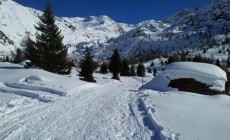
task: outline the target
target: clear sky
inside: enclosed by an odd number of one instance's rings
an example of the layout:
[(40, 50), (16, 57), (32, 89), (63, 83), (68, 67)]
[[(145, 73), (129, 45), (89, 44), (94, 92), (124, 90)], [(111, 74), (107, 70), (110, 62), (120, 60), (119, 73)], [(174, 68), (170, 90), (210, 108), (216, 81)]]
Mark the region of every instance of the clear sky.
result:
[(56, 16), (73, 17), (84, 17), (93, 16), (106, 15), (118, 22), (121, 22), (135, 24), (142, 21), (151, 19), (160, 20), (164, 18), (173, 14), (174, 13), (186, 8), (195, 7), (200, 7), (205, 5), (211, 2), (213, 0), (14, 0), (17, 2), (25, 6), (32, 7), (36, 9), (43, 10), (45, 5), (49, 2), (52, 6)]

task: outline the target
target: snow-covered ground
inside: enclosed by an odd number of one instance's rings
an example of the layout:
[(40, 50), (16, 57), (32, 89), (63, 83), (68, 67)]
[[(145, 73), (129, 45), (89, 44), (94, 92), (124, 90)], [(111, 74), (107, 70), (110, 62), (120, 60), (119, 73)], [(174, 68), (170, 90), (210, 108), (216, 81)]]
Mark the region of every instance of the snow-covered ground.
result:
[(166, 70), (154, 78), (154, 79), (140, 88), (143, 89), (139, 91), (140, 98), (140, 102), (147, 114), (150, 119), (151, 129), (157, 134), (153, 137), (156, 139), (168, 139), (172, 138), (176, 139), (193, 140), (215, 140), (219, 139), (224, 140), (229, 140), (230, 134), (229, 135), (230, 127), (229, 117), (230, 115), (230, 97), (226, 95), (219, 95), (213, 96), (201, 95), (194, 93), (184, 92), (168, 87), (170, 80), (181, 78), (193, 78), (199, 81), (208, 85), (213, 85), (212, 89), (219, 90), (223, 90), (226, 79), (226, 73), (218, 67), (213, 65), (200, 63), (188, 62), (178, 62), (170, 64), (166, 68)]
[(159, 130), (158, 134), (163, 140), (167, 136), (185, 140), (229, 140), (230, 134), (230, 123), (229, 119), (230, 113), (230, 97), (225, 95), (209, 96), (196, 94), (192, 93), (175, 91), (167, 92), (161, 92), (150, 90), (144, 90), (140, 92), (140, 96), (142, 96), (142, 103), (148, 113), (150, 118), (152, 118), (152, 124), (157, 127), (152, 129), (154, 131)]
[[(49, 139), (69, 139), (73, 140), (90, 139), (96, 139), (100, 140), (109, 139), (115, 140), (119, 139), (142, 140), (177, 140), (181, 139), (190, 140), (198, 139), (205, 140), (214, 140), (219, 139), (224, 140), (228, 140), (229, 136), (230, 124), (228, 120), (230, 113), (229, 109), (230, 105), (230, 98), (224, 95), (212, 96), (196, 95), (198, 94), (175, 91), (162, 92), (158, 91), (144, 89), (138, 90), (141, 85), (142, 77), (121, 77), (121, 81), (118, 81), (110, 79), (111, 75), (93, 74), (98, 83), (88, 83), (80, 80), (75, 70), (72, 71), (71, 75), (65, 76), (56, 75), (39, 69), (24, 69), (21, 65), (6, 63), (0, 63), (0, 140)], [(149, 82), (153, 78), (152, 74), (147, 73), (147, 75), (144, 79), (144, 84)]]
[(71, 76), (61, 76), (37, 69), (24, 69), (19, 65), (7, 63), (0, 63), (0, 75), (1, 79), (0, 90), (0, 139), (11, 139), (15, 140), (24, 139), (104, 139), (150, 139), (152, 134), (143, 122), (141, 112), (138, 107), (138, 96), (136, 91), (140, 85), (140, 78), (121, 77), (122, 82), (110, 79), (111, 75), (107, 75), (95, 74), (96, 83), (88, 83), (80, 80), (74, 71)]

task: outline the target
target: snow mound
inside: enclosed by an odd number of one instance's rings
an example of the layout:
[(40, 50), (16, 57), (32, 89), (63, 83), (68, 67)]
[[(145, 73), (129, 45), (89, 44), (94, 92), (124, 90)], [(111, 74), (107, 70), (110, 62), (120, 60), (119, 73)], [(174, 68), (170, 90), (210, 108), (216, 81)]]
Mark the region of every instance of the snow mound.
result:
[(25, 80), (26, 83), (37, 83), (42, 81), (42, 78), (38, 76), (34, 75), (30, 75), (32, 76), (28, 76)]
[(158, 75), (151, 81), (142, 87), (140, 88), (145, 89), (151, 89), (161, 91), (168, 91), (173, 89), (167, 86), (170, 82), (172, 80), (184, 78), (190, 78), (195, 79), (195, 80), (210, 86), (211, 89), (219, 91), (224, 91), (225, 87), (225, 83), (227, 80), (226, 74), (223, 70), (218, 67), (214, 65), (202, 63), (188, 62), (177, 62), (170, 64), (167, 66), (165, 71)]

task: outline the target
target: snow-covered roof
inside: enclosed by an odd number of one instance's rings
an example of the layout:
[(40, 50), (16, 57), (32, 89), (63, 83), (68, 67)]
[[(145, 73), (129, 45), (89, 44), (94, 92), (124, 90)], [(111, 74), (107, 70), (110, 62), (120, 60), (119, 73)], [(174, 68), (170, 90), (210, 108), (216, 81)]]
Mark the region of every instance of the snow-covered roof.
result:
[(168, 87), (168, 85), (171, 79), (172, 80), (184, 78), (192, 78), (200, 82), (212, 86), (209, 88), (220, 91), (224, 91), (225, 83), (227, 81), (227, 77), (225, 72), (220, 68), (214, 65), (204, 63), (186, 62), (176, 62), (171, 64), (167, 66), (165, 71), (158, 75), (150, 82), (143, 86), (142, 88), (144, 88), (162, 91), (167, 91), (172, 89)]

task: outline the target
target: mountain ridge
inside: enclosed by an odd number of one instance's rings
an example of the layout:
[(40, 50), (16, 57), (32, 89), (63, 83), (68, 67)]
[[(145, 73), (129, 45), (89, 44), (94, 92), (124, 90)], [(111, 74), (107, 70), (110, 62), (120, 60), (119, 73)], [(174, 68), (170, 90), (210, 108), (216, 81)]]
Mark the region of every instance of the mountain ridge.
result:
[[(69, 47), (69, 52), (70, 56), (81, 55), (86, 47), (91, 47), (94, 55), (99, 59), (107, 59), (115, 48), (119, 49), (122, 57), (128, 57), (137, 55), (143, 53), (147, 53), (156, 52), (164, 54), (188, 48), (193, 49), (201, 45), (201, 36), (205, 36), (210, 31), (216, 40), (219, 42), (223, 41), (223, 37), (218, 37), (229, 33), (230, 29), (230, 5), (230, 1), (226, 0), (227, 1), (215, 1), (205, 6), (198, 8), (187, 8), (168, 17), (161, 21), (149, 20), (141, 22), (135, 25), (115, 22), (114, 20), (105, 15), (97, 16), (90, 16), (85, 18), (81, 17), (74, 17), (70, 18), (66, 17), (56, 17), (56, 23), (62, 32), (64, 38), (63, 43)], [(0, 52), (9, 52), (20, 46), (20, 42), (25, 35), (29, 33), (34, 41), (36, 31), (34, 27), (39, 21), (38, 16), (42, 14), (42, 11), (36, 10), (32, 8), (25, 7), (11, 0), (1, 0), (0, 9), (1, 14), (0, 17)]]
[[(114, 21), (107, 16), (102, 15), (98, 17), (92, 16), (85, 18), (78, 17), (74, 18), (60, 17), (56, 17), (56, 23), (64, 37), (63, 41), (65, 45), (69, 46), (71, 51), (71, 46), (74, 46), (79, 43), (86, 42), (89, 44), (94, 44), (100, 42), (104, 42), (113, 37), (116, 37), (122, 34), (128, 30), (133, 28), (135, 26), (122, 23), (118, 23)], [(4, 52), (8, 52), (12, 51), (16, 48), (20, 47), (20, 43), (23, 37), (29, 33), (32, 39), (35, 40), (35, 35), (36, 31), (34, 27), (39, 21), (38, 16), (42, 14), (42, 11), (36, 10), (32, 8), (25, 7), (11, 0), (1, 0), (0, 11), (1, 12), (0, 19), (0, 31), (2, 35), (0, 37), (0, 51)], [(7, 37), (9, 42), (14, 42), (12, 43), (8, 43), (5, 41)]]

